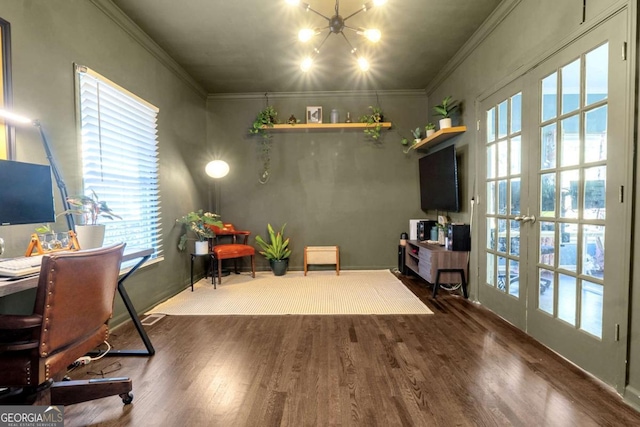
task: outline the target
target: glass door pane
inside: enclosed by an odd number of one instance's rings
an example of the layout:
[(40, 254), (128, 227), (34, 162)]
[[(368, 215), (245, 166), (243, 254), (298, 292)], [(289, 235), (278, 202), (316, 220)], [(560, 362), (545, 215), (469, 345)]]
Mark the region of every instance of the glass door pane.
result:
[[(602, 301), (602, 288), (604, 276), (604, 222), (606, 214), (607, 93), (596, 92), (606, 86), (596, 84), (595, 70), (593, 58), (602, 58), (604, 45), (586, 53), (541, 80), (541, 92), (540, 149), (541, 155), (539, 167), (540, 183), (539, 201), (541, 222), (539, 230), (540, 236), (539, 274), (537, 308), (555, 318), (601, 338), (601, 329), (596, 326), (602, 324), (602, 310), (596, 308)], [(591, 93), (588, 97), (582, 93), (586, 85), (581, 84), (588, 74), (591, 78)], [(589, 311), (589, 320), (577, 314)], [(582, 305), (587, 303), (594, 305), (589, 310)], [(585, 283), (586, 275), (594, 282)]]
[(522, 156), (522, 91), (499, 99), (496, 103), (489, 104), (486, 110), (486, 142), (485, 147), (486, 167), (484, 179), (485, 196), (486, 240), (485, 248), (486, 262), (486, 278), (484, 285), (505, 296), (517, 300), (521, 299), (520, 256), (520, 223), (514, 219), (521, 214)]

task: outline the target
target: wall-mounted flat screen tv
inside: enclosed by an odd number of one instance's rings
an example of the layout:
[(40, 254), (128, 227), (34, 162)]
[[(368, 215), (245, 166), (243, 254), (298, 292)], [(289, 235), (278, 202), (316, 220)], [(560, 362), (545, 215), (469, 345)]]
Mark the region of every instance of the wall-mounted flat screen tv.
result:
[(53, 190), (50, 166), (4, 160), (0, 160), (0, 225), (32, 224), (54, 222), (55, 218)]
[(427, 155), (419, 159), (420, 192), (421, 202), (421, 208), (423, 211), (434, 210), (453, 212), (459, 212), (459, 196), (457, 166), (456, 153), (454, 145)]

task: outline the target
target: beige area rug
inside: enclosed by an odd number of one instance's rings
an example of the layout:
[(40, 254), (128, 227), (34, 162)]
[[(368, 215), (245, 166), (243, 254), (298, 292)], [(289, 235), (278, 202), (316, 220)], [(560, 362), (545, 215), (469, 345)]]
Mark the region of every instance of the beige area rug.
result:
[(248, 273), (223, 277), (222, 282), (215, 290), (209, 278), (201, 280), (195, 284), (194, 292), (189, 288), (152, 309), (147, 314), (158, 313), (170, 315), (266, 315), (311, 314), (333, 315), (348, 314), (433, 314), (430, 310), (388, 270), (371, 270), (363, 271), (343, 270), (338, 277), (334, 271), (312, 271), (306, 277), (302, 271), (288, 272), (285, 276), (276, 277), (270, 272), (257, 272), (255, 279)]

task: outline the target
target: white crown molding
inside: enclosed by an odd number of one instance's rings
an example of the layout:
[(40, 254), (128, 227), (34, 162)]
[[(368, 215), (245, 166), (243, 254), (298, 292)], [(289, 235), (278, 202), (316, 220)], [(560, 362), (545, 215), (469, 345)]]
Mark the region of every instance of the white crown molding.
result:
[(178, 77), (182, 80), (198, 94), (204, 99), (207, 95), (207, 91), (188, 74), (176, 61), (136, 24), (119, 8), (110, 0), (90, 0), (93, 4), (119, 26), (137, 42)]
[(470, 55), (497, 27), (511, 12), (522, 0), (504, 0), (491, 14), (474, 33), (470, 38), (447, 63), (431, 81), (425, 89), (425, 92), (430, 96), (439, 85), (443, 83), (450, 74), (464, 62)]
[(368, 90), (366, 91), (328, 91), (306, 92), (288, 92), (244, 93), (214, 93), (207, 96), (207, 100), (236, 99), (264, 99), (266, 95), (269, 99), (289, 99), (302, 98), (306, 99), (313, 98), (333, 98), (346, 97), (350, 98), (357, 97), (361, 98), (370, 97), (394, 97), (399, 96), (403, 97), (414, 96), (426, 97), (426, 92), (422, 89), (414, 90), (399, 90), (377, 91)]

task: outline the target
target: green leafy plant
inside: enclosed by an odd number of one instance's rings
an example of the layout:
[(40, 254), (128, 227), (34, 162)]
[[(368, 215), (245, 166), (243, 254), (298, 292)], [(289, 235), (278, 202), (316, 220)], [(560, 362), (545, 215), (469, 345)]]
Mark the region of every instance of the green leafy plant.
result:
[(377, 141), (381, 137), (382, 121), (383, 116), (382, 113), (382, 109), (378, 107), (369, 106), (371, 113), (360, 117), (360, 122), (368, 125), (364, 130), (365, 135), (366, 135)]
[(35, 232), (39, 234), (51, 234), (56, 233), (51, 225), (52, 224), (47, 223), (46, 224), (42, 224), (39, 226), (35, 228)]
[(430, 122), (426, 125), (425, 126), (425, 131), (431, 130), (435, 130), (436, 127), (435, 124)]
[(82, 216), (84, 225), (96, 225), (99, 218), (102, 217), (112, 220), (116, 218), (121, 219), (123, 218), (116, 214), (110, 209), (105, 201), (101, 201), (93, 189), (91, 192), (91, 196), (77, 195), (67, 197), (67, 201), (71, 207), (71, 208), (63, 212), (63, 214), (69, 213)]
[(417, 129), (411, 131), (414, 137), (414, 139), (418, 140), (421, 139), (421, 131), (420, 127), (415, 128)]
[(177, 223), (184, 225), (184, 231), (180, 238), (178, 245), (178, 249), (182, 251), (185, 249), (188, 238), (188, 232), (191, 231), (196, 237), (198, 241), (204, 241), (205, 239), (215, 237), (215, 233), (212, 227), (223, 227), (223, 224), (218, 214), (207, 212), (205, 212), (202, 209), (189, 213), (176, 220)]
[(265, 138), (269, 138), (269, 136), (266, 132), (266, 128), (273, 127), (273, 125), (277, 123), (277, 112), (274, 107), (269, 105), (264, 109), (258, 113), (249, 131), (252, 134), (260, 134)]
[[(412, 130), (411, 133), (413, 134), (414, 138), (410, 140), (406, 137), (402, 137), (400, 142), (404, 147), (403, 152), (404, 154), (408, 154), (420, 140), (419, 135), (419, 128), (416, 130)], [(418, 136), (416, 139), (416, 131), (418, 131)]]
[(434, 112), (436, 117), (440, 117), (441, 119), (450, 118), (451, 113), (459, 107), (456, 101), (452, 101), (452, 96), (446, 96), (442, 101), (442, 103), (433, 107)]
[(273, 106), (267, 105), (263, 110), (258, 113), (249, 131), (250, 134), (258, 134), (262, 136), (261, 145), (261, 156), (263, 163), (263, 171), (259, 180), (260, 183), (264, 184), (267, 182), (270, 175), (270, 162), (271, 140), (271, 135), (266, 132), (267, 128), (273, 127), (277, 122), (277, 112)]
[(284, 239), (284, 231), (286, 224), (283, 225), (280, 230), (276, 233), (270, 223), (268, 224), (269, 244), (259, 235), (256, 236), (256, 241), (263, 251), (259, 252), (269, 260), (283, 260), (289, 258), (291, 254), (291, 250), (288, 247), (290, 239), (288, 238)]

